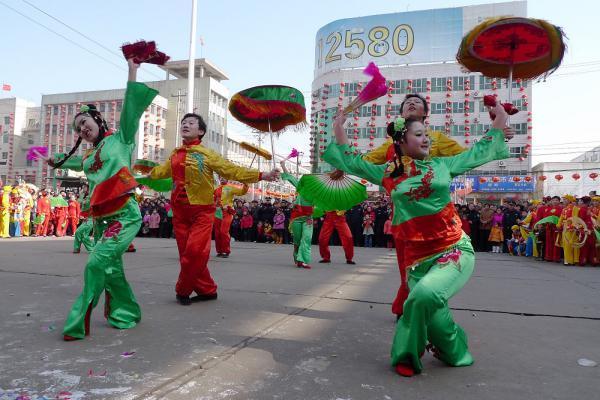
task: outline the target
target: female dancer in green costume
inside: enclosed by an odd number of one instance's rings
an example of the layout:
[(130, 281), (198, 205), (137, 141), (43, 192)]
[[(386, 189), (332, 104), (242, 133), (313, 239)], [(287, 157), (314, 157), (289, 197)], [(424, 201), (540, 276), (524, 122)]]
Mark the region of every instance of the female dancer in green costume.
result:
[[(313, 221), (312, 217), (313, 211), (313, 205), (302, 197), (299, 193), (297, 195), (290, 218), (290, 230), (293, 236), (294, 250), (294, 261), (298, 268), (310, 269), (311, 255), (311, 247), (313, 231)], [(284, 173), (281, 176), (282, 179), (287, 181), (295, 187), (297, 187), (299, 180), (289, 172), (283, 160), (280, 164)]]
[(393, 224), (406, 240), (403, 250), (403, 264), (399, 267), (408, 269), (409, 275), (408, 282), (410, 291), (405, 303), (402, 316), (398, 320), (391, 353), (392, 364), (400, 375), (410, 376), (422, 370), (421, 358), (429, 340), (435, 356), (451, 366), (467, 366), (474, 362), (468, 350), (466, 333), (453, 320), (448, 307), (448, 300), (466, 284), (474, 269), (474, 252), (468, 236), (462, 231), (460, 219), (454, 207), (450, 194), (450, 183), (454, 177), (493, 160), (509, 157), (503, 131), (508, 117), (501, 105), (494, 108), (496, 115), (492, 129), (468, 151), (451, 157), (433, 158), (429, 157), (430, 141), (423, 124), (420, 120), (400, 118), (388, 126), (388, 135), (392, 137), (395, 153), (393, 160), (383, 165), (375, 165), (354, 154), (348, 143), (344, 128), (345, 116), (338, 113), (334, 127), (337, 142), (329, 145), (322, 158), (335, 167), (384, 187), (390, 195), (394, 205)]
[[(74, 119), (73, 128), (79, 137), (73, 149), (67, 154), (58, 154), (52, 159), (46, 159), (47, 163), (55, 168), (66, 168), (85, 172), (90, 188), (90, 214), (93, 219), (95, 244), (89, 256), (84, 273), (84, 288), (72, 307), (63, 329), (64, 341), (82, 339), (90, 332), (90, 315), (102, 292), (106, 291), (105, 317), (112, 326), (122, 329), (133, 328), (141, 320), (141, 311), (129, 284), (125, 278), (122, 257), (139, 230), (141, 223), (141, 218), (138, 205), (133, 195), (137, 183), (131, 173), (131, 157), (139, 127), (139, 120), (158, 92), (136, 81), (138, 65), (130, 59), (128, 63), (129, 71), (127, 87), (120, 119), (120, 128), (114, 132), (109, 130), (107, 125), (93, 105), (84, 106)], [(82, 140), (94, 145), (83, 157), (71, 156), (77, 149)]]

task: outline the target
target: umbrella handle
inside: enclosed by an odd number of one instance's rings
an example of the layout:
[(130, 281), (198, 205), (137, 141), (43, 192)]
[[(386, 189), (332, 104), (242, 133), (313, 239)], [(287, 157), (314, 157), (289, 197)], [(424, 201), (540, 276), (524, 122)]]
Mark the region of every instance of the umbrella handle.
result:
[(275, 153), (274, 146), (273, 132), (271, 131), (270, 120), (269, 118), (268, 120), (268, 126), (270, 137), (271, 146), (272, 154), (272, 165), (273, 169), (276, 169)]
[[(508, 103), (512, 103), (512, 89), (513, 77), (513, 73), (514, 65), (510, 63), (509, 68), (508, 87)], [(510, 127), (510, 115), (508, 115), (507, 123), (508, 123)]]
[(253, 163), (255, 160), (257, 156), (257, 154), (254, 154), (254, 156), (250, 163), (249, 168), (252, 168)]

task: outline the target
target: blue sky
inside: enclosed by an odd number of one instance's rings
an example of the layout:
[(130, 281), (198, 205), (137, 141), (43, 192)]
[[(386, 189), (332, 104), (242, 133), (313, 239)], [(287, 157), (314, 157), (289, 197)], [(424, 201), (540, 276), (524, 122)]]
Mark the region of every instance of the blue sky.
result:
[[(336, 19), (413, 10), (484, 4), (492, 1), (443, 0), (399, 1), (316, 0), (297, 1), (273, 0), (224, 0), (219, 2), (199, 0), (198, 21), (198, 35), (203, 37), (205, 45), (196, 51), (196, 57), (205, 56), (229, 74), (230, 80), (225, 82), (232, 94), (247, 87), (270, 83), (294, 86), (305, 92), (310, 92), (313, 73), (315, 34), (319, 28)], [(124, 60), (76, 34), (33, 8), (22, 0), (0, 0), (0, 52), (2, 59), (0, 83), (12, 84), (12, 93), (0, 92), (0, 96), (16, 96), (40, 103), (41, 94), (105, 89), (123, 87), (126, 76)], [(600, 54), (594, 31), (600, 11), (598, 3), (592, 0), (568, 2), (553, 0), (532, 0), (528, 2), (528, 16), (546, 19), (564, 28), (569, 38), (569, 49), (561, 69), (545, 83), (535, 84), (533, 95), (534, 152), (539, 154), (533, 161), (565, 161), (577, 155), (571, 153), (600, 144), (600, 132), (591, 117), (600, 83)], [(93, 2), (26, 0), (118, 53), (121, 43), (141, 38), (156, 40), (160, 48), (174, 59), (187, 59), (188, 51), (191, 1), (185, 0), (162, 1), (154, 0), (108, 0)], [(87, 52), (5, 7), (3, 2), (121, 67), (116, 66)], [(308, 142), (308, 135), (288, 133), (280, 140), (279, 151), (283, 153), (294, 145)], [(140, 80), (161, 79), (165, 74), (156, 67), (148, 66), (140, 75)], [(249, 140), (249, 131), (230, 119), (230, 128)], [(566, 149), (561, 144), (575, 142)]]

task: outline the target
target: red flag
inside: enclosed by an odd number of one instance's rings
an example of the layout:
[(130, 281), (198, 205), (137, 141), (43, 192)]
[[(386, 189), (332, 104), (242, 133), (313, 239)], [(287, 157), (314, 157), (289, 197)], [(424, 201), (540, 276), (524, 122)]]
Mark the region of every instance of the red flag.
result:
[(5, 91), (11, 91), (11, 85), (7, 84), (3, 84), (2, 86), (2, 90)]

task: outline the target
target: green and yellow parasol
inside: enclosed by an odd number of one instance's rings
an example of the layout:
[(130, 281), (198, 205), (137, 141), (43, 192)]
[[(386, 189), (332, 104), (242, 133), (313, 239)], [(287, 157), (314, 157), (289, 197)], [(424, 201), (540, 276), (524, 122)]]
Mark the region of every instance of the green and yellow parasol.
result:
[[(300, 128), (306, 125), (306, 111), (304, 103), (304, 97), (300, 91), (289, 86), (273, 85), (265, 85), (246, 89), (234, 95), (229, 102), (229, 110), (234, 117), (241, 122), (261, 132), (269, 132), (271, 141), (271, 151), (274, 155), (274, 146), (273, 133), (278, 134), (290, 128)], [(273, 168), (275, 168), (275, 159), (272, 158)]]

